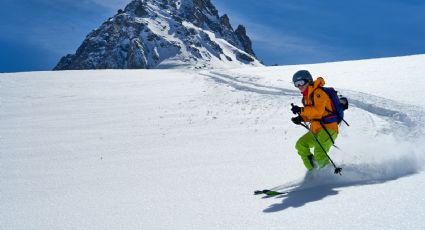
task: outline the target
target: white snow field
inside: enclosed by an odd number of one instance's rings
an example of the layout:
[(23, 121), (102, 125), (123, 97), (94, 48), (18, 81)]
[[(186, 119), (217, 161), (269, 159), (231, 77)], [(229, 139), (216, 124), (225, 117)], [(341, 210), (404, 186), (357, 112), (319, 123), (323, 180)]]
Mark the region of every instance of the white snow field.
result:
[[(206, 70), (116, 70), (0, 73), (0, 230), (110, 229), (304, 229), (425, 229), (425, 144), (425, 95), (425, 55), (306, 65)], [(335, 175), (330, 167), (305, 178), (306, 171), (294, 148), (296, 140), (308, 130), (291, 122), (290, 103), (300, 104), (301, 96), (291, 82), (292, 74), (299, 69), (308, 69), (315, 76), (323, 76), (328, 84), (350, 99), (351, 105), (345, 117), (351, 126), (342, 125), (336, 143), (343, 151), (332, 148), (329, 154), (337, 166), (343, 167), (342, 175)], [(284, 189), (287, 184), (298, 185), (300, 190), (273, 197), (253, 194), (254, 190), (272, 188)]]

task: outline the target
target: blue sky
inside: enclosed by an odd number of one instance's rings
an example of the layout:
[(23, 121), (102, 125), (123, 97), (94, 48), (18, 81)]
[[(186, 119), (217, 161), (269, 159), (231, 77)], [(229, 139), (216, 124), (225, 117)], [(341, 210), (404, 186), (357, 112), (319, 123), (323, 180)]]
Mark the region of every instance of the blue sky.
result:
[[(268, 65), (277, 64), (297, 64), (396, 56), (425, 53), (425, 1), (413, 0), (359, 0), (355, 1), (333, 0), (297, 0), (289, 1), (267, 0), (211, 0), (221, 15), (225, 13), (229, 15), (232, 24), (235, 28), (239, 24), (245, 25), (258, 58)], [(63, 55), (70, 53), (74, 53), (89, 32), (100, 25), (109, 17), (115, 14), (118, 8), (123, 8), (131, 0), (2, 0), (0, 11), (0, 72), (51, 70)]]

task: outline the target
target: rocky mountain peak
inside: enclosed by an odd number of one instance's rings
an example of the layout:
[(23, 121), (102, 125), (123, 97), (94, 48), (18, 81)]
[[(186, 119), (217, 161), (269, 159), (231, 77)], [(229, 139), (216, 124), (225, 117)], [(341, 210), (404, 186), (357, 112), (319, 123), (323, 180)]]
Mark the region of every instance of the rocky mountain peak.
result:
[(63, 57), (54, 69), (58, 70), (71, 69), (103, 69), (107, 68), (116, 69), (145, 68), (207, 68), (241, 66), (247, 65), (256, 66), (261, 65), (257, 59), (252, 49), (251, 41), (246, 34), (246, 28), (240, 25), (235, 32), (227, 15), (219, 16), (218, 12), (210, 0), (133, 0), (122, 10), (118, 10), (117, 14), (107, 20), (98, 28), (89, 33), (75, 54), (70, 54)]

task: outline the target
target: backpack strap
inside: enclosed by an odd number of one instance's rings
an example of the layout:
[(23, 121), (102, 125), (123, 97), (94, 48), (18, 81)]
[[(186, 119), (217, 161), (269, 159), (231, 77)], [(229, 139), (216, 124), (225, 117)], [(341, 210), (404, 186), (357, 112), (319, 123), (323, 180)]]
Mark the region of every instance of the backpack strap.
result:
[(348, 126), (350, 126), (348, 122), (343, 118), (340, 119)]

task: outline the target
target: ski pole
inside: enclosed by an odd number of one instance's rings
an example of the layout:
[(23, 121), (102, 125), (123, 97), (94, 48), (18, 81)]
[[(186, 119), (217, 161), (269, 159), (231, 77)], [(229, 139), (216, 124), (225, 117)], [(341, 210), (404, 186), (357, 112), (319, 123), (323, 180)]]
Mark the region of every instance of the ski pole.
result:
[[(317, 137), (314, 134), (306, 124), (301, 123), (300, 125), (307, 129), (314, 138), (321, 148), (325, 154), (332, 164), (335, 169), (334, 174), (338, 174), (342, 175), (341, 173), (342, 169), (341, 167), (337, 167), (333, 161), (327, 153), (327, 152), (321, 144)], [(295, 104), (291, 103), (291, 106), (294, 107), (294, 105)], [(300, 116), (300, 113), (297, 114)]]

